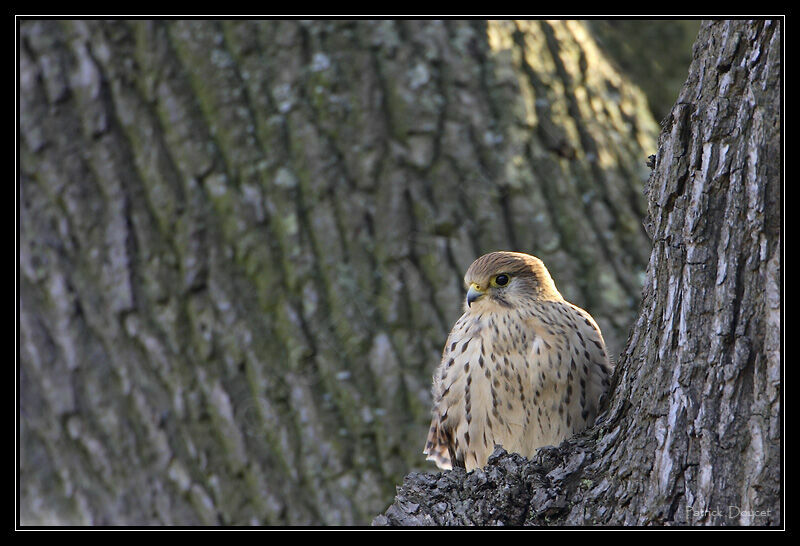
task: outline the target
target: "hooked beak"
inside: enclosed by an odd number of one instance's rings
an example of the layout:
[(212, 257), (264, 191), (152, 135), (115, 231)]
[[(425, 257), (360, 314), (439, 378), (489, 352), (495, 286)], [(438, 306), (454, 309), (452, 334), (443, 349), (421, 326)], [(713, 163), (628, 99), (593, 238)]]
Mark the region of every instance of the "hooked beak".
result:
[(472, 303), (480, 298), (485, 295), (485, 291), (480, 288), (480, 286), (475, 283), (472, 283), (469, 288), (467, 294), (467, 303), (470, 308)]

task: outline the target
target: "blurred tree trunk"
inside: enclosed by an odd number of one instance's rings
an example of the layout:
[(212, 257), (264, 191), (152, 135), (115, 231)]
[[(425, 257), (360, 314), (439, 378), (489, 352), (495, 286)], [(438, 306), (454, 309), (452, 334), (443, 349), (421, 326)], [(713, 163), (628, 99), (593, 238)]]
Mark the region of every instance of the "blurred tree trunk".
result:
[[(281, 21), (24, 21), (20, 25), (19, 328), (20, 521), (24, 524), (366, 524), (390, 503), (396, 485), (410, 469), (431, 468), (421, 455), (430, 409), (429, 379), (463, 300), (462, 273), (483, 252), (501, 249), (527, 251), (544, 259), (565, 297), (593, 313), (616, 356), (636, 316), (650, 243), (644, 228), (646, 157), (655, 152), (656, 128), (641, 92), (613, 70), (581, 22)], [(744, 258), (725, 279), (746, 279), (752, 265)], [(739, 360), (728, 362), (735, 388)], [(766, 240), (762, 250), (771, 258), (774, 242)]]
[(592, 19), (584, 22), (601, 47), (619, 70), (631, 78), (632, 82), (643, 90), (647, 96), (650, 107), (656, 120), (662, 120), (668, 115), (685, 80), (688, 68), (692, 58), (692, 47), (696, 40), (700, 25), (700, 20), (652, 20), (634, 19), (608, 20)]
[(533, 462), (496, 453), (487, 469), (468, 476), (410, 474), (398, 494), (396, 502), (376, 524), (404, 524), (673, 525), (782, 525), (781, 305), (781, 152), (781, 25), (780, 21), (708, 21), (702, 25), (688, 79), (663, 129), (654, 170), (648, 184), (648, 229), (654, 244), (648, 268), (641, 313), (618, 365), (609, 411), (594, 429), (557, 447), (540, 450)]

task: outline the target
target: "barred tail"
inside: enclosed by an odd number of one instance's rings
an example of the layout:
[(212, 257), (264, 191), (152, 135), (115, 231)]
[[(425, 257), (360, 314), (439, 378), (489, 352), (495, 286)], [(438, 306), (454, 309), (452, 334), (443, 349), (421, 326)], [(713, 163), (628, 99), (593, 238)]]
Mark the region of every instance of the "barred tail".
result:
[(450, 454), (451, 449), (450, 432), (442, 424), (438, 415), (434, 415), (427, 438), (425, 448), (422, 453), (427, 455), (427, 460), (434, 461), (437, 466), (441, 469), (448, 470), (452, 469), (451, 455)]

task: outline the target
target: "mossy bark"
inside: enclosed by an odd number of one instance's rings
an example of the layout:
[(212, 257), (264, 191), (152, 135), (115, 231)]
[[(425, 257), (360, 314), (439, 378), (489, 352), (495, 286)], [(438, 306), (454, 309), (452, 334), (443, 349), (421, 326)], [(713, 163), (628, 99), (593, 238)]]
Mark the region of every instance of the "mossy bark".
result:
[(366, 524), (390, 503), (396, 485), (409, 470), (429, 468), (421, 454), (430, 408), (429, 382), (450, 327), (461, 311), (463, 271), (477, 255), (500, 248), (530, 252), (544, 259), (564, 297), (590, 311), (602, 328), (613, 356), (619, 354), (638, 308), (650, 242), (644, 229), (646, 157), (656, 152), (656, 129), (642, 93), (616, 72), (580, 22), (380, 21), (23, 21), (19, 33), (20, 80), (19, 283), (20, 522), (24, 524)]

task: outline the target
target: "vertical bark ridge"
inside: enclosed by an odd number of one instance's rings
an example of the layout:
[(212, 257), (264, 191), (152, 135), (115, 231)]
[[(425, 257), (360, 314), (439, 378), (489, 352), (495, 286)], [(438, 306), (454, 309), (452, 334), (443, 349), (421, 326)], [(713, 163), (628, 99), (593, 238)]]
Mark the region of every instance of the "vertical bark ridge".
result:
[[(654, 173), (649, 182), (650, 228), (655, 244), (649, 269), (642, 312), (623, 357), (626, 373), (620, 378), (617, 404), (629, 399), (640, 419), (632, 420), (617, 438), (651, 437), (650, 441), (618, 445), (627, 454), (609, 468), (613, 473), (628, 465), (646, 466), (638, 452), (655, 454), (642, 490), (623, 494), (636, 509), (628, 513), (628, 522), (728, 525), (774, 524), (780, 521), (779, 494), (780, 399), (779, 394), (780, 359), (773, 350), (774, 294), (764, 288), (777, 285), (779, 275), (780, 233), (773, 221), (778, 213), (779, 173), (765, 155), (779, 145), (780, 26), (773, 21), (704, 22), (690, 74), (662, 137)], [(632, 501), (634, 492), (644, 501)]]

